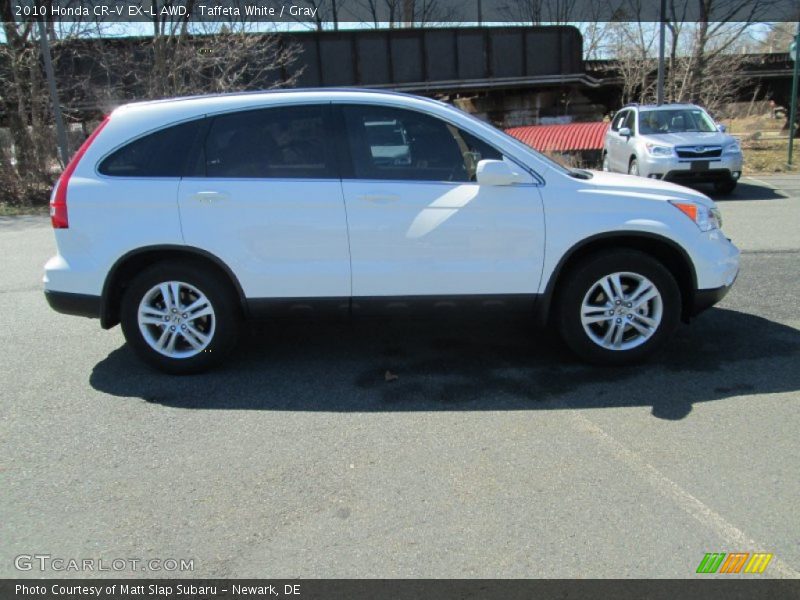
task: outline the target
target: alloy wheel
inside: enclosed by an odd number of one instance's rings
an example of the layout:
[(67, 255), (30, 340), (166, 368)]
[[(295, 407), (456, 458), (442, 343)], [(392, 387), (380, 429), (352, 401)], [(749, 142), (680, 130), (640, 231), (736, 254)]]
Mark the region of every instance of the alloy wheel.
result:
[(215, 332), (216, 322), (214, 308), (206, 295), (193, 285), (178, 281), (168, 281), (157, 284), (145, 293), (139, 304), (137, 316), (138, 326), (145, 341), (155, 351), (170, 358), (181, 359), (191, 358), (204, 351), (212, 341)]
[(663, 315), (663, 301), (659, 289), (647, 278), (634, 272), (616, 272), (603, 277), (593, 284), (583, 298), (580, 310), (581, 322), (586, 335), (597, 345), (608, 350), (629, 350), (643, 344), (653, 336), (658, 329)]

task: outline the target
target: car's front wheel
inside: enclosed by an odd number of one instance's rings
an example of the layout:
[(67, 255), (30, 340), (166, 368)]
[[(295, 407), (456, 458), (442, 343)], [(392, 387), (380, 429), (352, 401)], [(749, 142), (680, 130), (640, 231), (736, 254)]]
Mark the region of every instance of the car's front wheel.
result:
[(135, 278), (123, 296), (121, 311), (121, 324), (126, 340), (140, 358), (153, 367), (172, 374), (186, 374), (204, 371), (219, 363), (234, 348), (238, 332), (239, 308), (230, 287), (213, 273), (194, 264), (171, 262), (153, 265)]
[(737, 181), (732, 179), (728, 180), (714, 182), (714, 188), (717, 193), (726, 195), (733, 192), (737, 185)]
[(628, 172), (631, 175), (638, 176), (639, 174), (638, 160), (635, 157), (630, 160)]
[(679, 322), (681, 303), (680, 291), (674, 277), (660, 262), (641, 252), (633, 250), (616, 250), (589, 257), (570, 270), (558, 296), (557, 317), (558, 328), (566, 344), (581, 358), (594, 364), (620, 365), (639, 361), (656, 351), (666, 340)]

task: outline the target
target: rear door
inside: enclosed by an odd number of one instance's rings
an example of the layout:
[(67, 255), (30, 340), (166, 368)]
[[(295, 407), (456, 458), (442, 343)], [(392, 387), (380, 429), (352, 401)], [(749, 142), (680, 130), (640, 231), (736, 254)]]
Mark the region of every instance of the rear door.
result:
[(179, 193), (180, 213), (185, 243), (213, 253), (234, 271), (247, 298), (349, 298), (351, 290), (349, 253), (344, 203), (331, 140), (330, 104), (267, 108), (211, 116), (192, 173), (181, 181)]

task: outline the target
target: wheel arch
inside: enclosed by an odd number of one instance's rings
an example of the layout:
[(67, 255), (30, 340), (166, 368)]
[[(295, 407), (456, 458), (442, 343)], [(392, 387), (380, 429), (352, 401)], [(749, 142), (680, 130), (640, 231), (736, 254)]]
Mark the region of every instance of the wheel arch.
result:
[(218, 257), (204, 250), (189, 246), (167, 244), (147, 246), (130, 251), (119, 258), (110, 269), (103, 286), (100, 312), (101, 326), (107, 330), (120, 322), (120, 309), (123, 293), (130, 281), (140, 272), (151, 265), (170, 260), (183, 260), (209, 267), (229, 283), (236, 294), (244, 314), (247, 310), (246, 298), (239, 280), (225, 262)]
[(574, 266), (586, 257), (594, 253), (614, 249), (628, 249), (640, 251), (656, 259), (669, 270), (677, 282), (681, 295), (681, 316), (687, 322), (692, 313), (692, 307), (697, 287), (697, 277), (693, 262), (684, 248), (672, 240), (658, 234), (636, 231), (613, 231), (594, 235), (577, 242), (563, 255), (552, 272), (543, 293), (540, 297), (537, 313), (541, 324), (545, 324), (549, 321), (552, 306), (560, 288), (559, 284)]

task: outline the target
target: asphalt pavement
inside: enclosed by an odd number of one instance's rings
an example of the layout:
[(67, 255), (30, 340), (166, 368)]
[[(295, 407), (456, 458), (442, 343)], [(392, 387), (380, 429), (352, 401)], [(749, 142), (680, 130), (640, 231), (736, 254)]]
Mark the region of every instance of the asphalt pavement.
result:
[[(664, 352), (647, 365), (624, 369), (599, 369), (578, 364), (550, 335), (513, 320), (259, 324), (251, 327), (233, 360), (221, 371), (177, 379), (152, 372), (133, 359), (118, 328), (104, 332), (95, 321), (56, 314), (48, 308), (41, 292), (41, 267), (55, 247), (47, 220), (38, 216), (0, 220), (0, 577), (169, 576), (214, 577), (691, 577), (706, 552), (760, 551), (775, 555), (762, 577), (800, 577), (800, 410), (800, 260), (800, 177), (745, 179), (732, 197), (719, 199), (726, 233), (744, 250), (740, 279), (724, 302), (679, 330)], [(194, 570), (180, 573), (132, 568), (100, 572), (17, 570), (15, 557), (36, 554), (65, 559), (192, 559)]]

